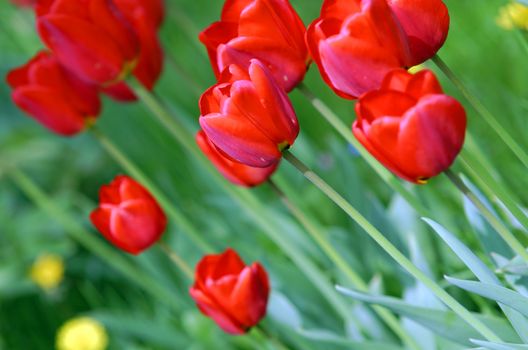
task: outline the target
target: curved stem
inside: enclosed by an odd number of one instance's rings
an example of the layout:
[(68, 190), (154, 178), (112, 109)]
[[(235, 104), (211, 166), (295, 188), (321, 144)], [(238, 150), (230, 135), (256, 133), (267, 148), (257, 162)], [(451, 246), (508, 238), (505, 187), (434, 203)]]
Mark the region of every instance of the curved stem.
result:
[(56, 202), (45, 193), (24, 173), (17, 169), (10, 169), (9, 176), (15, 183), (26, 195), (30, 199), (53, 219), (63, 226), (66, 232), (76, 241), (102, 260), (117, 270), (161, 302), (165, 302), (175, 310), (180, 311), (180, 304), (172, 291), (166, 289), (157, 283), (149, 274), (145, 273), (123, 256), (107, 244), (95, 237), (93, 233), (88, 231), (73, 218), (55, 204)]
[(247, 190), (233, 187), (225, 180), (199, 150), (195, 143), (194, 138), (181, 122), (173, 118), (161, 102), (135, 80), (129, 80), (128, 83), (138, 97), (174, 138), (180, 144), (190, 153), (190, 157), (206, 170), (219, 186), (253, 219), (256, 224), (260, 226), (270, 239), (288, 256), (325, 298), (335, 311), (346, 322), (350, 317), (347, 311), (348, 305), (344, 299), (335, 291), (330, 282), (319, 269), (294, 242), (281, 233), (281, 229), (271, 215), (268, 208), (261, 203), (258, 199)]
[(486, 108), (482, 102), (469, 91), (463, 83), (453, 72), (441, 58), (437, 54), (431, 59), (437, 66), (463, 95), (472, 106), (498, 135), (508, 147), (524, 165), (526, 167), (528, 167), (528, 155), (523, 149), (508, 132), (491, 112)]
[[(368, 285), (354, 270), (347, 262), (341, 254), (336, 250), (325, 236), (311, 219), (303, 213), (301, 209), (290, 200), (285, 193), (275, 182), (270, 179), (268, 183), (273, 190), (292, 214), (303, 226), (312, 238), (326, 254), (329, 258), (344, 274), (355, 288), (363, 292), (368, 292)], [(379, 316), (400, 339), (412, 349), (419, 350), (420, 348), (416, 342), (401, 325), (397, 318), (390, 311), (378, 306), (374, 306), (373, 309)]]
[(422, 216), (430, 217), (429, 211), (418, 199), (418, 198), (403, 186), (401, 181), (398, 179), (377, 161), (363, 146), (353, 135), (350, 129), (323, 101), (316, 97), (313, 93), (305, 84), (301, 83), (297, 88), (329, 124), (348, 142), (358, 151), (363, 158), (370, 166), (391, 188), (397, 192)]
[(378, 245), (409, 273), (415, 278), (431, 290), (436, 296), (440, 300), (450, 308), (471, 326), (487, 339), (491, 341), (500, 341), (500, 338), (490, 329), (436, 283), (426, 275), (418, 268), (404, 255), (376, 228), (345, 199), (322, 179), (305, 165), (289, 151), (284, 151), (284, 158), (294, 166), (306, 178), (338, 206), (366, 232)]
[(527, 262), (528, 262), (528, 253), (521, 243), (517, 239), (509, 230), (488, 208), (464, 183), (452, 170), (448, 169), (444, 173), (458, 190), (474, 204), (488, 222), (510, 247), (517, 254)]
[(164, 252), (170, 259), (184, 274), (188, 279), (192, 280), (194, 276), (194, 273), (191, 267), (166, 243), (162, 241), (161, 240), (158, 244), (160, 247)]
[(200, 233), (179, 211), (163, 193), (124, 153), (101, 131), (95, 127), (92, 127), (90, 131), (108, 153), (123, 169), (145, 186), (160, 203), (169, 216), (183, 231), (202, 251), (209, 252), (214, 250), (212, 246), (202, 238)]

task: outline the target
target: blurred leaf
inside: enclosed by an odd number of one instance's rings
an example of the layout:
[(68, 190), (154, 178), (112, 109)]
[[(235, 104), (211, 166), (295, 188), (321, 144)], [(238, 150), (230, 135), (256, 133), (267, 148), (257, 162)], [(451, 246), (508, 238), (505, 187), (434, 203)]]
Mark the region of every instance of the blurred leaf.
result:
[(347, 349), (356, 350), (403, 350), (402, 348), (394, 345), (377, 342), (370, 342), (366, 341), (362, 342), (352, 341), (341, 337), (331, 332), (324, 330), (311, 330), (299, 329), (297, 332), (308, 339), (319, 342), (330, 344), (335, 348), (334, 346), (342, 347)]
[[(377, 304), (388, 308), (395, 312), (413, 320), (441, 336), (463, 345), (471, 345), (469, 339), (478, 337), (479, 333), (464, 321), (451, 311), (446, 311), (414, 306), (397, 299), (389, 297), (369, 295), (337, 286), (339, 291), (355, 299), (372, 304)], [(475, 314), (476, 317), (490, 328), (494, 330), (501, 338), (510, 341), (519, 341), (520, 339), (508, 323), (504, 319), (485, 315)]]
[(523, 314), (523, 315), (528, 316), (528, 298), (512, 290), (499, 286), (487, 283), (463, 280), (453, 278), (446, 276), (446, 280), (450, 283), (460, 288), (477, 294), (500, 303), (507, 305)]
[(286, 296), (276, 291), (272, 291), (268, 305), (267, 314), (276, 321), (281, 323), (293, 329), (297, 329), (302, 327), (302, 320), (301, 316), (299, 312), (296, 308), (289, 300)]
[(486, 349), (493, 350), (517, 350), (528, 349), (528, 345), (515, 344), (507, 343), (498, 343), (486, 341), (484, 341), (472, 339), (471, 341), (476, 345), (482, 346)]

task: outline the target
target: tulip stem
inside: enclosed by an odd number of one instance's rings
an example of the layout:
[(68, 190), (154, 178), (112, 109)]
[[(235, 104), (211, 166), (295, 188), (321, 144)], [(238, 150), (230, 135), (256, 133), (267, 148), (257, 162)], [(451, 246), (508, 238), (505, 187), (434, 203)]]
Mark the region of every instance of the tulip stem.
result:
[(473, 95), (460, 79), (459, 79), (449, 67), (437, 54), (431, 59), (435, 64), (462, 94), (471, 105), (498, 135), (508, 147), (527, 168), (528, 166), (528, 155), (496, 118), (475, 95)]
[(444, 173), (458, 190), (469, 200), (473, 203), (483, 216), (493, 228), (504, 240), (511, 248), (511, 249), (528, 263), (528, 253), (521, 243), (517, 239), (509, 230), (491, 211), (466, 185), (452, 170), (448, 169)]
[(404, 187), (400, 181), (386, 169), (374, 158), (370, 154), (363, 146), (353, 135), (351, 130), (345, 124), (323, 101), (316, 97), (312, 91), (305, 84), (301, 83), (297, 88), (329, 124), (349, 143), (355, 148), (369, 165), (382, 179), (388, 185), (402, 196), (421, 216), (430, 217), (429, 210), (419, 201), (417, 197)]
[(180, 311), (181, 306), (175, 297), (173, 292), (161, 286), (148, 274), (142, 271), (128, 259), (98, 238), (93, 233), (88, 231), (75, 219), (67, 215), (63, 208), (58, 207), (55, 200), (51, 198), (38, 187), (33, 180), (20, 170), (11, 168), (8, 173), (10, 177), (15, 183), (25, 194), (30, 199), (54, 220), (61, 224), (69, 236), (110, 266), (114, 268), (153, 296), (158, 300), (165, 302), (176, 311)]
[(152, 94), (134, 80), (129, 80), (128, 83), (138, 97), (165, 128), (171, 133), (175, 140), (189, 152), (192, 159), (205, 169), (215, 181), (239, 206), (243, 210), (260, 226), (271, 240), (288, 256), (332, 306), (337, 314), (345, 321), (349, 320), (350, 316), (347, 311), (347, 304), (341, 296), (337, 293), (328, 280), (316, 265), (289, 239), (281, 233), (281, 229), (271, 216), (268, 209), (249, 191), (234, 187), (225, 181), (218, 172), (199, 150), (189, 132), (182, 123), (173, 118), (157, 97)]
[[(343, 256), (336, 250), (325, 236), (311, 219), (303, 213), (301, 209), (290, 200), (286, 194), (271, 178), (268, 183), (273, 190), (292, 214), (303, 226), (313, 239), (325, 253), (329, 258), (345, 275), (356, 289), (363, 292), (368, 292), (369, 287), (347, 262)], [(373, 309), (379, 316), (400, 339), (412, 349), (419, 350), (420, 348), (416, 342), (403, 328), (397, 318), (390, 312), (383, 308), (375, 305)]]
[(164, 252), (170, 259), (184, 274), (187, 278), (192, 280), (194, 276), (194, 273), (191, 267), (165, 242), (161, 241), (158, 244), (160, 247)]
[(425, 274), (417, 267), (404, 255), (376, 228), (345, 199), (328, 184), (311, 170), (294, 155), (288, 151), (284, 151), (284, 158), (298, 170), (314, 185), (339, 207), (352, 219), (388, 254), (402, 267), (415, 278), (431, 290), (437, 297), (484, 337), (491, 341), (500, 341), (500, 338), (490, 329), (436, 283)]
[(289, 348), (284, 344), (276, 337), (270, 334), (270, 332), (260, 324), (257, 324), (257, 325), (251, 328), (251, 332), (256, 335), (260, 338), (268, 339), (269, 341), (276, 350), (289, 350)]
[(90, 130), (93, 135), (112, 158), (125, 170), (133, 177), (146, 187), (159, 202), (164, 209), (175, 224), (179, 226), (183, 231), (202, 251), (209, 252), (214, 251), (214, 248), (202, 238), (199, 232), (185, 216), (181, 214), (178, 210), (156, 185), (140, 170), (138, 166), (131, 161), (105, 134), (94, 126)]

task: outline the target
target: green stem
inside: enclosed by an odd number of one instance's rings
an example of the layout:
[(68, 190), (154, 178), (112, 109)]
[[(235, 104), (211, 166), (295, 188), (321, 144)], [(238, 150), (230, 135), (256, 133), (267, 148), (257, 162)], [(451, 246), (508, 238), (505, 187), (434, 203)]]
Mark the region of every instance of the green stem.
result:
[(463, 95), (472, 106), (498, 135), (509, 148), (526, 167), (528, 167), (528, 155), (496, 118), (484, 105), (481, 101), (470, 92), (463, 83), (453, 72), (441, 58), (437, 54), (431, 59), (437, 66)]
[(353, 135), (350, 129), (323, 101), (316, 97), (313, 93), (305, 84), (301, 83), (297, 88), (329, 124), (349, 143), (358, 151), (363, 158), (370, 166), (390, 187), (401, 195), (421, 216), (430, 217), (428, 209), (408, 190), (403, 186), (401, 181), (398, 179), (377, 161), (363, 146)]
[(221, 188), (253, 219), (255, 223), (261, 227), (271, 240), (275, 242), (305, 275), (327, 300), (334, 309), (345, 321), (349, 321), (348, 305), (344, 300), (335, 290), (317, 266), (301, 251), (297, 245), (284, 235), (271, 214), (268, 207), (264, 206), (255, 196), (245, 189), (236, 188), (228, 183), (218, 172), (199, 150), (195, 143), (193, 136), (186, 130), (185, 126), (171, 116), (161, 102), (152, 94), (134, 80), (129, 80), (129, 85), (144, 104), (175, 139), (179, 143), (189, 152), (191, 158), (204, 168)]
[[(268, 183), (273, 190), (292, 214), (302, 225), (312, 238), (319, 246), (329, 258), (344, 274), (356, 289), (363, 292), (369, 292), (369, 287), (347, 262), (341, 254), (336, 250), (325, 236), (311, 219), (303, 213), (303, 211), (292, 202), (278, 185), (270, 179)], [(392, 313), (381, 307), (377, 306), (372, 308), (379, 316), (392, 330), (398, 337), (412, 349), (419, 350), (420, 348), (416, 342), (403, 328), (398, 320)]]
[(512, 249), (517, 254), (527, 262), (528, 262), (528, 253), (521, 243), (517, 239), (509, 230), (486, 206), (464, 183), (452, 170), (448, 169), (444, 173), (458, 190), (474, 204), (488, 222)]
[(431, 290), (437, 297), (484, 337), (491, 341), (500, 341), (499, 337), (483, 323), (473, 315), (435, 282), (426, 275), (418, 268), (404, 255), (376, 228), (348, 202), (329, 185), (312, 171), (290, 152), (286, 150), (283, 157), (304, 175), (303, 176), (319, 189), (361, 227), (365, 230), (368, 235), (388, 254), (401, 266), (415, 278)]
[(188, 279), (192, 280), (194, 277), (194, 273), (191, 267), (166, 243), (162, 241), (161, 240), (158, 244), (160, 247), (164, 252), (170, 259), (184, 274)]
[(289, 348), (284, 344), (276, 337), (272, 335), (260, 324), (258, 324), (251, 329), (251, 333), (253, 334), (257, 337), (261, 339), (266, 339), (271, 343), (275, 350), (289, 350)]
[(517, 29), (516, 31), (516, 35), (519, 39), (521, 45), (528, 55), (528, 31), (527, 31), (523, 29)]
[(512, 193), (504, 186), (494, 179), (494, 177), (486, 171), (485, 167), (468, 153), (462, 153), (459, 157), (459, 159), (466, 172), (475, 179), (480, 187), (488, 193), (488, 197), (492, 198), (494, 196), (503, 203), (508, 210), (519, 222), (525, 229), (528, 233), (528, 216), (518, 205)]
[(125, 154), (101, 131), (93, 126), (90, 130), (93, 136), (98, 140), (101, 145), (114, 160), (126, 171), (133, 177), (145, 186), (159, 202), (164, 209), (175, 224), (179, 226), (183, 231), (202, 251), (209, 252), (215, 251), (213, 247), (203, 239), (199, 231), (180, 212), (163, 193)]
[(149, 293), (161, 302), (165, 302), (176, 311), (180, 311), (181, 306), (173, 292), (162, 287), (149, 275), (138, 269), (138, 267), (95, 236), (93, 233), (88, 231), (73, 218), (67, 215), (63, 209), (56, 206), (56, 202), (46, 194), (25, 174), (20, 170), (12, 168), (8, 174), (15, 183), (26, 195), (30, 199), (51, 217), (64, 227), (65, 231), (76, 241), (88, 250), (114, 268)]

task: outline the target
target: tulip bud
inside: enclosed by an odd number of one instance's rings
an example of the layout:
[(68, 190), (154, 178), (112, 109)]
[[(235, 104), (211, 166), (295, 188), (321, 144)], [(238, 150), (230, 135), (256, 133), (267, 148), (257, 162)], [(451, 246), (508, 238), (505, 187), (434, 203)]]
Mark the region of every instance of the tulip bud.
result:
[(200, 100), (200, 124), (208, 138), (222, 153), (236, 161), (252, 167), (267, 168), (277, 163), (282, 158), (282, 152), (293, 144), (299, 132), (299, 125), (293, 107), (284, 90), (280, 87), (264, 64), (255, 59), (251, 61), (248, 72), (237, 66), (232, 65), (225, 70), (219, 82), (204, 93)]
[(196, 142), (204, 154), (213, 164), (226, 179), (236, 185), (247, 187), (254, 187), (268, 180), (278, 167), (279, 162), (276, 163), (268, 167), (262, 168), (251, 167), (241, 163), (236, 162), (224, 156), (207, 138), (204, 132), (200, 131), (196, 136)]
[(162, 209), (152, 195), (141, 185), (129, 177), (125, 176), (118, 176), (108, 185), (102, 186), (99, 193), (100, 201), (99, 207), (91, 213), (90, 218), (93, 224), (103, 235), (106, 239), (119, 248), (132, 254), (139, 254), (158, 241), (167, 226), (167, 219)]
[(230, 334), (237, 335), (243, 334), (258, 323), (265, 316), (269, 294), (269, 278), (263, 267), (258, 263), (254, 263), (250, 266), (246, 266), (237, 253), (231, 249), (227, 249), (224, 253), (216, 255), (207, 255), (198, 263), (195, 274), (195, 282), (189, 293), (203, 314), (213, 319), (221, 329)]
[(12, 97), (16, 105), (47, 128), (56, 133), (65, 136), (71, 136), (80, 132), (93, 122), (99, 114), (101, 106), (97, 87), (80, 79), (62, 67), (54, 56), (44, 51), (39, 53), (24, 66), (13, 70), (7, 75), (7, 81), (13, 90)]
[(139, 45), (138, 38), (131, 25), (118, 9), (112, 0), (49, 0), (37, 2), (37, 25), (39, 33), (43, 41), (63, 65), (84, 79), (98, 84), (109, 85), (123, 80), (126, 76), (136, 65), (139, 53)]
[(290, 91), (303, 80), (309, 61), (309, 57), (304, 38), (306, 29), (300, 18), (291, 5), (288, 0), (226, 0), (220, 21), (212, 24), (200, 34), (200, 40), (206, 46), (215, 74), (219, 77), (222, 71), (230, 65), (235, 64), (247, 68), (253, 58), (258, 59), (271, 70), (272, 74), (286, 91)]
[[(131, 25), (139, 40), (139, 44), (140, 48), (137, 63), (132, 73), (142, 84), (147, 89), (151, 91), (162, 73), (164, 54), (157, 33), (159, 27), (163, 19), (164, 13), (164, 8), (161, 0), (114, 0), (115, 4)], [(121, 101), (132, 101), (137, 99), (135, 95), (123, 81), (117, 84), (107, 87), (104, 91), (112, 97)]]
[(353, 132), (356, 137), (371, 154), (390, 170), (405, 180), (420, 184), (426, 183), (428, 179), (437, 175), (450, 167), (463, 146), (466, 127), (466, 114), (462, 105), (455, 99), (444, 94), (434, 74), (428, 69), (413, 75), (403, 70), (396, 70), (389, 73), (384, 80), (379, 90), (369, 92), (360, 97), (356, 107), (357, 119), (353, 125)]
[(310, 25), (307, 32), (307, 41), (309, 49), (326, 83), (341, 97), (354, 99), (366, 92), (378, 88), (386, 74), (395, 68), (407, 68), (421, 63), (435, 55), (446, 39), (449, 27), (449, 17), (447, 9), (442, 0), (325, 0), (319, 18)]

